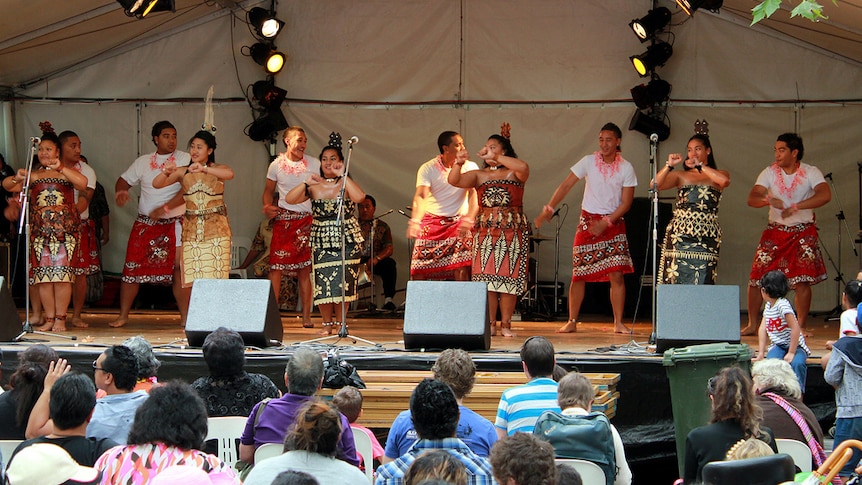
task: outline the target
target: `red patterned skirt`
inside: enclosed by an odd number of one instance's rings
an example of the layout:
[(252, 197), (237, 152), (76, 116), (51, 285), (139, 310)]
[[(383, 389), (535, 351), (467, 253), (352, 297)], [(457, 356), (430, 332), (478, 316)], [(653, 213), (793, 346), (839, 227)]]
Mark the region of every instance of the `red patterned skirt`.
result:
[(312, 213), (297, 212), (281, 209), (273, 220), (271, 248), (269, 261), (271, 270), (280, 271), (287, 275), (296, 276), (298, 270), (311, 266), (312, 260), (312, 255), (310, 243), (310, 236), (312, 221)]
[(472, 236), (469, 234), (464, 237), (459, 237), (460, 216), (452, 217), (442, 217), (426, 213), (421, 222), (421, 233), (415, 242), (411, 262), (410, 275), (422, 275), (429, 279), (452, 279), (454, 270), (464, 267), (470, 267), (472, 263)]
[(619, 272), (624, 274), (634, 272), (633, 264), (628, 247), (625, 222), (621, 219), (596, 237), (589, 232), (590, 225), (601, 220), (603, 216), (582, 211), (574, 240), (572, 255), (573, 268), (572, 281), (601, 282), (609, 281), (609, 274)]
[(771, 223), (763, 232), (755, 254), (750, 275), (749, 285), (758, 286), (763, 275), (772, 270), (780, 270), (785, 273), (792, 288), (799, 283), (815, 284), (827, 279), (826, 268), (818, 244), (819, 237), (814, 223), (800, 224), (789, 226)]
[(91, 219), (82, 219), (79, 226), (80, 230), (80, 234), (79, 243), (75, 255), (75, 259), (74, 266), (76, 275), (88, 275), (97, 273), (101, 270), (100, 251), (99, 243), (97, 239), (95, 221)]
[(139, 214), (132, 227), (127, 248), (125, 263), (123, 269), (122, 281), (126, 283), (140, 283), (171, 284), (173, 280), (174, 267), (175, 263), (177, 231), (176, 227), (181, 218), (177, 217), (166, 219), (152, 219), (145, 215)]

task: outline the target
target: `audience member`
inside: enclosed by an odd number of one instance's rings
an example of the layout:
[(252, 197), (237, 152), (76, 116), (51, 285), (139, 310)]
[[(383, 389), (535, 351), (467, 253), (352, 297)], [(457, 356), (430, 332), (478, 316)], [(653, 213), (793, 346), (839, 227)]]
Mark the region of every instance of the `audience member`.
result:
[(528, 379), (528, 383), (504, 391), (499, 402), (495, 424), (497, 433), (499, 438), (519, 432), (532, 433), (534, 427), (538, 418), (546, 410), (561, 412), (557, 402), (557, 390), (558, 384), (552, 378), (555, 365), (555, 356), (553, 344), (544, 337), (534, 336), (526, 339), (520, 351), (523, 370)]
[(200, 451), (208, 431), (206, 410), (202, 401), (187, 384), (173, 380), (165, 385), (154, 387), (149, 396), (136, 411), (134, 422), (128, 436), (128, 445), (114, 447), (100, 457), (94, 466), (103, 473), (102, 484), (122, 484), (148, 485), (162, 471), (174, 465), (196, 466), (215, 478), (237, 485), (241, 483), (232, 468), (215, 456)]
[(441, 451), (429, 451), (418, 457), (409, 467), (404, 476), (404, 485), (416, 485), (423, 483), (427, 480), (438, 480), (455, 485), (467, 485), (467, 475), (465, 466), (448, 452), (440, 450)]
[[(840, 323), (839, 338), (846, 337), (857, 337), (862, 336), (858, 320), (858, 308), (862, 302), (862, 281), (856, 280), (852, 280), (846, 285), (842, 295), (842, 299), (841, 303), (844, 311), (840, 314)], [(830, 356), (831, 355), (827, 353), (821, 357), (821, 365), (825, 370)], [(834, 340), (827, 340), (825, 347), (830, 350), (835, 342)]]
[(248, 416), (256, 404), (268, 398), (276, 398), (282, 395), (273, 382), (265, 375), (245, 372), (245, 346), (242, 338), (238, 332), (224, 327), (219, 327), (205, 338), (202, 348), (203, 356), (208, 368), (210, 375), (196, 379), (191, 386), (204, 401), (209, 417), (231, 416)]
[(50, 363), (57, 360), (59, 356), (54, 350), (44, 344), (35, 344), (18, 354), (18, 365), (10, 380), (8, 391), (0, 394), (0, 439), (10, 439), (21, 440), (25, 439), (25, 432), (32, 409), (42, 392), (45, 378)]
[[(346, 386), (337, 391), (333, 397), (332, 402), (336, 409), (347, 418), (351, 428), (362, 432), (368, 436), (371, 442), (372, 448), (372, 458), (379, 461), (384, 453), (383, 448), (373, 432), (370, 429), (355, 423), (362, 414), (363, 397), (359, 389), (352, 386)], [(363, 464), (361, 455), (357, 455), (361, 464)]]
[(376, 485), (401, 485), (404, 481), (404, 475), (415, 460), (428, 450), (443, 450), (465, 465), (468, 478), (467, 483), (472, 485), (493, 483), (491, 466), (487, 459), (476, 454), (462, 441), (455, 436), (459, 419), (459, 410), (456, 397), (450, 386), (440, 380), (424, 379), (415, 388), (410, 399), (410, 411), (419, 440), (403, 455), (393, 461), (380, 466), (377, 470)]
[(99, 484), (101, 476), (100, 471), (79, 464), (62, 448), (53, 444), (41, 443), (30, 446), (18, 453), (15, 462), (10, 464), (7, 470), (8, 485), (54, 485)]
[(569, 373), (566, 369), (558, 364), (555, 364), (552, 376), (553, 380), (559, 383), (559, 381)]
[(341, 485), (345, 483), (356, 484), (367, 482), (365, 474), (356, 467), (336, 458), (336, 454), (340, 438), (348, 428), (343, 425), (343, 416), (327, 402), (314, 399), (304, 403), (296, 413), (292, 427), (284, 442), (284, 453), (256, 464), (244, 481), (245, 485), (269, 485), (279, 473), (288, 469), (300, 470), (310, 474), (322, 485)]
[(556, 467), (553, 447), (548, 443), (540, 440), (531, 434), (523, 433), (518, 433), (503, 438), (493, 447), (490, 459), (494, 477), (499, 484), (514, 485), (554, 485), (556, 476)]
[(775, 453), (769, 446), (769, 445), (759, 439), (753, 438), (749, 438), (744, 440), (741, 440), (732, 446), (728, 451), (726, 455), (726, 460), (728, 461), (769, 456), (770, 455), (774, 455)]
[[(457, 429), (457, 437), (462, 441), (476, 454), (483, 457), (488, 457), (492, 446), (498, 439), (496, 430), (490, 421), (463, 405), (463, 400), (472, 390), (475, 384), (476, 366), (469, 354), (462, 349), (448, 349), (441, 352), (432, 368), (434, 378), (448, 384), (455, 394), (459, 409), (460, 416)], [(400, 413), (392, 423), (386, 443), (385, 454), (381, 462), (386, 463), (406, 453), (418, 439), (411, 417), (410, 411), (406, 410)]]
[(319, 485), (319, 482), (312, 476), (304, 472), (293, 470), (288, 470), (278, 474), (273, 481), (271, 485)]
[(132, 350), (122, 345), (116, 345), (105, 350), (93, 363), (94, 380), (97, 388), (106, 392), (106, 396), (96, 401), (96, 406), (87, 429), (86, 437), (109, 438), (121, 444), (125, 444), (137, 410), (147, 399), (148, 395), (146, 391), (134, 391), (138, 373), (138, 361)]
[(151, 485), (175, 485), (179, 484), (186, 485), (226, 485), (235, 483), (233, 479), (229, 477), (212, 477), (204, 470), (195, 466), (182, 464), (184, 465), (174, 465), (166, 468), (155, 476), (151, 481)]
[(583, 485), (582, 477), (576, 469), (570, 465), (563, 463), (556, 464), (556, 485)]
[(629, 485), (632, 481), (632, 475), (626, 459), (622, 441), (618, 432), (605, 415), (599, 412), (590, 412), (595, 394), (592, 384), (584, 375), (577, 372), (571, 372), (560, 380), (557, 399), (562, 412), (547, 411), (538, 418), (534, 433), (538, 438), (551, 442), (557, 458), (580, 459), (590, 461), (600, 466), (605, 474), (607, 485)]
[[(824, 372), (824, 380), (835, 388), (836, 409), (836, 419), (833, 450), (842, 442), (849, 439), (862, 439), (862, 339), (845, 337), (839, 339), (833, 346), (831, 356)], [(853, 454), (851, 458), (838, 474), (842, 478), (849, 477), (862, 456), (862, 451), (853, 447)]]
[[(249, 464), (254, 464), (254, 450), (264, 443), (283, 443), (288, 431), (294, 423), (299, 409), (309, 401), (314, 400), (316, 392), (320, 389), (323, 379), (323, 361), (321, 355), (309, 347), (299, 347), (287, 363), (284, 377), (288, 392), (279, 398), (257, 403), (250, 413), (240, 441), (240, 459)], [(354, 465), (359, 465), (352, 433), (341, 433), (336, 454), (338, 458)], [(340, 414), (343, 429), (349, 429), (349, 423), (346, 417)]]

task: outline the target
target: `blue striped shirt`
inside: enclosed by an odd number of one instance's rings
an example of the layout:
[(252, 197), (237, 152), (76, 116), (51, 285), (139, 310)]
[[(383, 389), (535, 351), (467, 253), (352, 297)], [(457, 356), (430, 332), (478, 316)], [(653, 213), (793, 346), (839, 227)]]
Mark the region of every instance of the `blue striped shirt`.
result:
[(495, 425), (498, 429), (505, 430), (509, 436), (519, 432), (532, 433), (538, 418), (546, 410), (561, 412), (557, 400), (558, 383), (549, 377), (540, 377), (520, 386), (508, 389), (502, 394), (498, 408)]
[(426, 451), (443, 450), (449, 453), (465, 466), (468, 475), (467, 485), (496, 485), (488, 459), (479, 456), (472, 452), (466, 444), (457, 438), (446, 438), (439, 440), (433, 440), (421, 439), (415, 443), (407, 453), (391, 462), (377, 468), (375, 485), (403, 485), (405, 472), (415, 460)]

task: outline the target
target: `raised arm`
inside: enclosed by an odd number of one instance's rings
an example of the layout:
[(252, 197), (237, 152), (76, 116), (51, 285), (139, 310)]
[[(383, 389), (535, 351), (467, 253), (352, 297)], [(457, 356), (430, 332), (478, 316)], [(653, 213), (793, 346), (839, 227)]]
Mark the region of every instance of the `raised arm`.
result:
[(672, 169), (683, 162), (681, 154), (674, 153), (669, 155), (665, 165), (662, 169), (657, 172), (656, 179), (650, 182), (650, 186), (651, 188), (655, 187), (655, 182), (657, 182), (659, 191), (668, 189), (677, 186), (679, 181), (679, 174)]

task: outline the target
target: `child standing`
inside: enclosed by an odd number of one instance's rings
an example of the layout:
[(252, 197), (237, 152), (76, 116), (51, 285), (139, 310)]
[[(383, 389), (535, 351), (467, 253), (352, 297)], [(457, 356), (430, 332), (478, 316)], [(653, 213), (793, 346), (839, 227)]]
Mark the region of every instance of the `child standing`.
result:
[[(759, 330), (759, 346), (757, 356), (754, 360), (759, 360), (764, 358), (782, 358), (791, 365), (804, 393), (807, 373), (807, 366), (806, 361), (810, 353), (793, 309), (789, 302), (785, 297), (789, 290), (789, 284), (784, 273), (778, 270), (774, 270), (765, 274), (760, 280), (761, 294), (766, 303), (761, 324)], [(767, 339), (771, 344), (767, 353), (766, 351)]]
[[(842, 307), (844, 310), (840, 317), (840, 323), (839, 338), (844, 337), (851, 337), (862, 336), (858, 320), (858, 312), (857, 308), (862, 302), (862, 283), (858, 280), (851, 280), (845, 287), (842, 297)], [(821, 359), (824, 370), (829, 360), (829, 354), (825, 354)], [(830, 340), (826, 342), (826, 348), (830, 350), (833, 348), (834, 340)]]
[[(862, 439), (862, 338), (848, 338), (844, 337), (834, 343), (831, 356), (824, 372), (824, 380), (836, 388), (836, 421), (834, 439), (834, 446), (838, 446), (843, 441), (849, 439)], [(852, 472), (862, 456), (862, 451), (854, 448), (853, 455), (838, 475), (842, 477), (848, 477)]]

